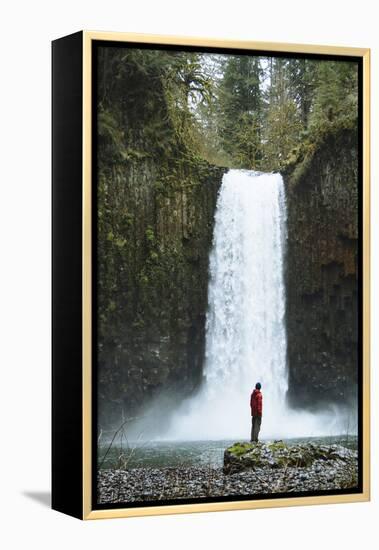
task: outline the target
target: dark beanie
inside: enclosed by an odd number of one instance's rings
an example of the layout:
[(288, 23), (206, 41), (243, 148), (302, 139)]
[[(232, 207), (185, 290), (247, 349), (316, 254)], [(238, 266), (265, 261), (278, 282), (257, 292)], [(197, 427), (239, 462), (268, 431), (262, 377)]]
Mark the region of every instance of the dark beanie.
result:
[(259, 390), (261, 389), (261, 385), (258, 381), (258, 383), (256, 383), (255, 388)]

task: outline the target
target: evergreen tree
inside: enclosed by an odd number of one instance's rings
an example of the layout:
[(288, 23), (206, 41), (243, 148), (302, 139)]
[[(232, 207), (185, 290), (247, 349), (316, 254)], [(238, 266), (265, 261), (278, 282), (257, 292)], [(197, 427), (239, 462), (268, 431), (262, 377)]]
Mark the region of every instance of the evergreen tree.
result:
[(263, 136), (262, 153), (264, 161), (262, 163), (265, 170), (278, 170), (284, 166), (289, 156), (294, 148), (298, 144), (301, 133), (304, 128), (301, 115), (301, 104), (298, 98), (293, 85), (293, 77), (294, 67), (291, 60), (280, 58), (271, 58), (268, 63), (269, 81), (265, 94), (266, 99), (265, 106), (264, 132)]
[(225, 60), (224, 76), (219, 89), (219, 133), (221, 146), (237, 166), (253, 169), (258, 169), (260, 165), (261, 155), (262, 107), (262, 99), (260, 91), (260, 79), (262, 71), (259, 57), (243, 56), (230, 56)]
[(295, 59), (287, 59), (287, 66), (289, 93), (294, 100), (300, 113), (301, 120), (305, 129), (308, 124), (308, 120), (312, 105), (314, 90), (316, 82), (317, 65), (317, 61), (306, 59)]
[(313, 107), (309, 122), (309, 129), (314, 133), (324, 133), (336, 128), (356, 128), (358, 117), (358, 73), (356, 64), (350, 62), (330, 61), (321, 61), (317, 64), (316, 81), (313, 102)]

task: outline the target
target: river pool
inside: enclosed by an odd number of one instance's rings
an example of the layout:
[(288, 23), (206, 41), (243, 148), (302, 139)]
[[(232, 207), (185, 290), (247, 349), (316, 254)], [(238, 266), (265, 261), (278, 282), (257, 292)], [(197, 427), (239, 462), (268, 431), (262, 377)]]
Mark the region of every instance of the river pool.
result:
[[(100, 446), (98, 450), (98, 466), (103, 469), (114, 468), (123, 468), (172, 467), (206, 466), (221, 467), (223, 463), (223, 457), (225, 449), (236, 441), (234, 440), (219, 440), (215, 441), (140, 441), (134, 442), (130, 441), (118, 442), (110, 447), (109, 445)], [(285, 439), (286, 444), (294, 444), (310, 442), (327, 445), (338, 444), (356, 450), (358, 443), (358, 439), (355, 435), (339, 436)]]

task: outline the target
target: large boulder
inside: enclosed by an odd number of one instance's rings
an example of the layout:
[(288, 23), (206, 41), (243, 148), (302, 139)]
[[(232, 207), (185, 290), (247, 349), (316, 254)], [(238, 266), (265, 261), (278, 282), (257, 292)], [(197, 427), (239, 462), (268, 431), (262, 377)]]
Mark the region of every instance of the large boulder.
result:
[(225, 474), (230, 474), (250, 469), (273, 468), (273, 469), (293, 467), (298, 468), (308, 468), (312, 466), (315, 461), (329, 461), (344, 462), (355, 457), (356, 452), (348, 449), (340, 445), (319, 445), (312, 443), (289, 445), (280, 440), (269, 443), (257, 443), (237, 442), (225, 450), (223, 470)]

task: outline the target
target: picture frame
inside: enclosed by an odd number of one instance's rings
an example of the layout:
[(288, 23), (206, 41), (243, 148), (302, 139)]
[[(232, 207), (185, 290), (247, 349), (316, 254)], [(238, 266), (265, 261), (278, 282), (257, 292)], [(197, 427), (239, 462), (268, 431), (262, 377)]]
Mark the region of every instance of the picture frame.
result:
[[(367, 501), (370, 497), (370, 388), (369, 384), (370, 300), (369, 260), (370, 240), (370, 49), (364, 48), (289, 44), (247, 41), (235, 41), (215, 39), (87, 31), (82, 31), (54, 41), (52, 47), (52, 183), (53, 238), (52, 343), (52, 508), (80, 519), (96, 519), (148, 515), (186, 513), (225, 510), (233, 510), (318, 504)], [(159, 52), (174, 52), (215, 56), (225, 56), (230, 59), (239, 55), (252, 58), (285, 60), (290, 59), (329, 63), (355, 63), (357, 79), (356, 96), (357, 121), (356, 132), (357, 140), (352, 148), (352, 158), (354, 177), (351, 194), (347, 197), (343, 192), (333, 207), (333, 196), (329, 203), (326, 194), (335, 192), (331, 185), (322, 187), (320, 181), (332, 183), (336, 178), (333, 174), (335, 167), (329, 156), (316, 179), (320, 195), (336, 220), (338, 211), (347, 212), (346, 220), (341, 213), (341, 221), (345, 224), (342, 233), (337, 220), (335, 228), (325, 221), (326, 230), (323, 226), (322, 215), (316, 234), (306, 237), (306, 221), (314, 211), (316, 218), (320, 208), (318, 201), (307, 204), (309, 197), (304, 199), (303, 211), (293, 216), (294, 223), (289, 220), (287, 229), (289, 242), (296, 231), (302, 227), (305, 242), (307, 238), (325, 240), (325, 247), (315, 248), (314, 255), (325, 253), (327, 257), (320, 260), (320, 272), (324, 278), (320, 286), (323, 293), (329, 293), (327, 298), (332, 312), (326, 321), (321, 315), (323, 306), (317, 300), (317, 287), (314, 294), (305, 290), (302, 296), (305, 313), (301, 313), (295, 298), (287, 297), (285, 303), (287, 323), (286, 327), (289, 343), (284, 354), (286, 358), (283, 364), (297, 364), (296, 353), (305, 362), (306, 352), (298, 350), (302, 326), (314, 330), (316, 342), (313, 358), (308, 361), (323, 369), (326, 377), (334, 380), (335, 390), (332, 401), (338, 393), (345, 392), (345, 388), (354, 386), (353, 393), (356, 397), (356, 424), (357, 436), (356, 443), (357, 469), (356, 486), (300, 491), (287, 488), (281, 492), (266, 492), (246, 494), (230, 493), (202, 496), (167, 497), (160, 499), (155, 497), (133, 500), (115, 498), (113, 492), (109, 500), (101, 501), (99, 485), (100, 474), (96, 466), (99, 462), (98, 442), (104, 436), (98, 420), (108, 414), (107, 409), (101, 405), (98, 390), (101, 384), (105, 384), (99, 376), (99, 361), (103, 360), (98, 344), (103, 335), (99, 319), (105, 310), (101, 310), (103, 296), (98, 282), (105, 279), (104, 265), (109, 265), (113, 256), (105, 256), (111, 247), (127, 248), (127, 230), (119, 236), (108, 230), (104, 239), (99, 232), (99, 212), (103, 206), (106, 217), (113, 210), (105, 209), (103, 195), (99, 196), (100, 166), (103, 143), (99, 126), (99, 115), (101, 102), (106, 100), (100, 95), (100, 79), (108, 93), (114, 83), (111, 63), (129, 64), (123, 73), (126, 84), (133, 68), (131, 61), (124, 55), (115, 56), (119, 52), (138, 51), (147, 53), (153, 52), (158, 60), (157, 79), (152, 81), (152, 87), (159, 85), (159, 72), (163, 65), (159, 65)], [(352, 371), (347, 374), (342, 369), (334, 379), (330, 369), (338, 370), (335, 364), (329, 364), (329, 357), (334, 358), (343, 353), (333, 339), (339, 324), (347, 335), (343, 343), (351, 358)], [(146, 174), (147, 181), (154, 171), (154, 154), (144, 151), (142, 156), (138, 144), (124, 151), (123, 165), (145, 162), (149, 165)], [(321, 132), (332, 132), (335, 140), (338, 132), (332, 124), (335, 119), (346, 114), (345, 96), (350, 98), (350, 104), (356, 100), (353, 92), (345, 93), (334, 105), (333, 110), (326, 114), (327, 129)], [(309, 150), (301, 150), (311, 129), (297, 127), (294, 131), (298, 154), (302, 155), (302, 161), (316, 162), (317, 146), (312, 141)], [(158, 347), (144, 341), (138, 351), (140, 355), (145, 348), (146, 354), (158, 358), (149, 371), (159, 377), (160, 356), (164, 351), (162, 338)], [(188, 118), (194, 119), (197, 115), (194, 111), (200, 103), (199, 96), (202, 92), (195, 90), (193, 103), (188, 107), (189, 101), (186, 95), (185, 110), (181, 105), (182, 97), (172, 95), (165, 99), (179, 105), (176, 115), (189, 108)], [(249, 167), (263, 167), (262, 172), (268, 172), (266, 165), (272, 154), (266, 145), (269, 140), (262, 138), (257, 150), (261, 156), (258, 164), (256, 153)], [(133, 135), (136, 135), (146, 127), (149, 113), (157, 113), (157, 105), (144, 104), (141, 111), (136, 103), (131, 111), (143, 121)], [(296, 166), (296, 159), (274, 170), (278, 173), (283, 173), (287, 185), (297, 186), (293, 177)], [(107, 139), (114, 142), (126, 139), (125, 135), (120, 139), (120, 127), (114, 125), (114, 119), (105, 119), (101, 122), (106, 126)], [(157, 238), (154, 232), (155, 228), (141, 211), (140, 224), (147, 243)], [(289, 383), (298, 388), (308, 386), (303, 377), (291, 367)], [(306, 264), (303, 259), (313, 257), (313, 248), (308, 241), (307, 254), (301, 260), (304, 266), (304, 280), (313, 271), (312, 262)], [(217, 193), (212, 191), (212, 199), (208, 199), (207, 207), (213, 213), (207, 226), (214, 230), (213, 223)], [(298, 396), (292, 396), (294, 407), (302, 410), (311, 399), (304, 388), (304, 404)], [(201, 264), (204, 256), (192, 249), (189, 262)], [(108, 301), (104, 324), (108, 323), (112, 316), (109, 312), (120, 307)], [(171, 212), (161, 216), (166, 220), (181, 214), (174, 213), (173, 201), (166, 197)], [(288, 262), (287, 271), (299, 269), (295, 253)], [(113, 424), (113, 435), (119, 437), (118, 426), (123, 424), (125, 417), (120, 415), (120, 421)], [(145, 272), (138, 277), (145, 277), (143, 283), (151, 289), (154, 285)], [(217, 142), (214, 150), (207, 152), (208, 158), (218, 159)], [(193, 396), (202, 387), (199, 381), (191, 383)], [(191, 231), (197, 231), (200, 221), (191, 210), (194, 220)], [(204, 370), (205, 352), (202, 343), (199, 363)], [(153, 394), (152, 403), (160, 395), (156, 387), (159, 383), (151, 385)], [(163, 134), (155, 133), (149, 143), (161, 142)], [(222, 163), (211, 173), (220, 179), (225, 171), (218, 171)], [(130, 227), (137, 224), (137, 216), (124, 221)], [(260, 85), (260, 91), (266, 93), (272, 80)], [(241, 158), (232, 152), (224, 145), (228, 158)], [(134, 348), (125, 345), (125, 355), (132, 356)], [(106, 444), (106, 454), (114, 441), (110, 434)], [(340, 244), (329, 254), (329, 245), (336, 240)], [(183, 242), (191, 243), (192, 233), (183, 235)], [(123, 406), (116, 405), (116, 414), (124, 415)], [(129, 391), (137, 395), (139, 391), (148, 393), (148, 389), (137, 391), (137, 385)], [(202, 286), (199, 292), (207, 297), (207, 286)], [(177, 74), (184, 68), (175, 59)], [(245, 171), (246, 159), (236, 167)], [(102, 49), (117, 53), (101, 56)], [(199, 298), (192, 294), (189, 304), (195, 303)], [(313, 387), (319, 386), (322, 394), (324, 386), (317, 380)], [(335, 300), (344, 302), (345, 306), (333, 306)], [(195, 66), (193, 79), (201, 79)], [(146, 378), (145, 372), (143, 365), (138, 376)], [(338, 176), (340, 182), (349, 177), (343, 173)], [(289, 144), (287, 154), (287, 161), (293, 153)], [(321, 348), (319, 344), (322, 338), (329, 342)], [(313, 345), (310, 337), (305, 346), (310, 349)], [(184, 369), (181, 374), (183, 379), (190, 376)], [(206, 321), (202, 312), (201, 326), (205, 327)], [(268, 114), (269, 101), (264, 99), (265, 108)], [(162, 127), (156, 124), (154, 132), (162, 131)], [(176, 94), (171, 88), (166, 88), (167, 94)], [(158, 254), (157, 249), (151, 247), (150, 254)], [(175, 362), (182, 364), (180, 356), (175, 356)], [(312, 125), (320, 124), (314, 115)], [(185, 285), (179, 277), (176, 286)], [(314, 104), (309, 113), (318, 111)], [(129, 374), (130, 384), (137, 384)], [(116, 386), (121, 387), (121, 378), (116, 381)], [(314, 83), (308, 87), (313, 90), (318, 86)], [(279, 442), (272, 437), (271, 446)], [(156, 415), (156, 409), (152, 408), (150, 415)], [(346, 253), (346, 261), (341, 259), (341, 254)], [(267, 62), (262, 61), (268, 75)], [(168, 221), (166, 225), (164, 231), (170, 231)], [(121, 132), (128, 132), (126, 123)], [(346, 278), (346, 287), (339, 281)], [(345, 394), (339, 399), (343, 401), (348, 399)], [(176, 400), (186, 400), (181, 394)], [(339, 455), (338, 460), (342, 463), (345, 459)], [(113, 472), (117, 469), (114, 464), (110, 468)], [(109, 243), (101, 249), (100, 245), (105, 242)], [(175, 278), (176, 263), (172, 269)], [(193, 349), (189, 348), (189, 355), (194, 354)], [(200, 247), (199, 240), (195, 240), (195, 245)], [(322, 397), (318, 396), (318, 403), (322, 403)], [(173, 341), (176, 334), (175, 330), (171, 336)], [(114, 162), (110, 156), (109, 167)], [(302, 169), (307, 170), (309, 166), (302, 165)], [(304, 284), (297, 278), (297, 285)], [(276, 288), (282, 283), (275, 281)], [(151, 361), (144, 356), (143, 362)], [(296, 178), (302, 177), (298, 170)], [(142, 329), (136, 325), (135, 332)], [(299, 452), (304, 453), (300, 443)], [(291, 290), (293, 286), (287, 289), (289, 296)], [(325, 353), (322, 364), (321, 353)], [(144, 319), (136, 318), (141, 324)], [(250, 413), (247, 404), (247, 418)], [(349, 125), (351, 120), (342, 122)], [(296, 136), (303, 132), (301, 139)], [(170, 121), (171, 127), (177, 123)], [(121, 402), (118, 396), (114, 401)], [(202, 153), (197, 151), (197, 155), (201, 157)], [(245, 197), (251, 207), (250, 199)], [(345, 269), (343, 277), (340, 270)], [(326, 72), (325, 82), (329, 79)], [(203, 136), (198, 142), (205, 141)], [(124, 392), (129, 396), (127, 387)], [(265, 417), (263, 414), (262, 431)], [(147, 295), (151, 303), (151, 294)], [(310, 372), (315, 372), (310, 365)], [(144, 383), (147, 388), (149, 380)], [(228, 168), (234, 168), (231, 163)], [(186, 326), (186, 331), (192, 331)], [(263, 397), (265, 387), (263, 382)], [(181, 466), (176, 466), (178, 472)], [(288, 461), (286, 468), (290, 468)]]

